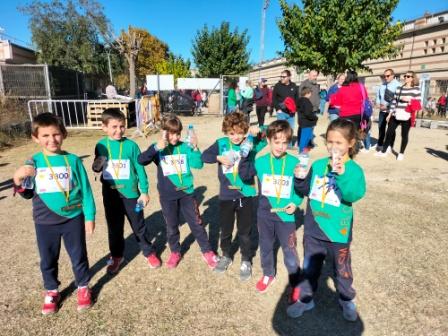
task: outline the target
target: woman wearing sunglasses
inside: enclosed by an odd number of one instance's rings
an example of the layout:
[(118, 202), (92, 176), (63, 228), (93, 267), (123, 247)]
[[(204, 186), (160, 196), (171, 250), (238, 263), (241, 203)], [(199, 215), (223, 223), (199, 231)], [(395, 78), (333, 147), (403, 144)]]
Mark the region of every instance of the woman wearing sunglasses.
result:
[(413, 71), (408, 71), (404, 76), (404, 85), (398, 88), (397, 89), (387, 117), (388, 127), (385, 142), (381, 151), (376, 154), (378, 156), (383, 157), (387, 156), (387, 149), (395, 137), (395, 133), (398, 126), (401, 125), (401, 136), (402, 138), (400, 151), (397, 157), (400, 161), (404, 159), (404, 152), (408, 143), (408, 137), (410, 129), (412, 125), (411, 118), (413, 109), (421, 103), (421, 94), (419, 86), (419, 81), (416, 75)]

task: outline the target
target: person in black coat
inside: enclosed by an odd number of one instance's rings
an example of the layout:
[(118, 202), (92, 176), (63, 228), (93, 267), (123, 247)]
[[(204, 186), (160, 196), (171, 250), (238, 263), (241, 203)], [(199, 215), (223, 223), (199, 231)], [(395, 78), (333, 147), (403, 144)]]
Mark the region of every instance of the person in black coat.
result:
[(299, 128), (298, 132), (299, 148), (299, 153), (301, 153), (308, 150), (308, 147), (313, 137), (313, 130), (317, 123), (318, 117), (313, 111), (313, 106), (310, 100), (312, 93), (309, 88), (306, 87), (301, 90), (301, 96), (298, 100), (297, 106), (298, 114), (298, 118)]

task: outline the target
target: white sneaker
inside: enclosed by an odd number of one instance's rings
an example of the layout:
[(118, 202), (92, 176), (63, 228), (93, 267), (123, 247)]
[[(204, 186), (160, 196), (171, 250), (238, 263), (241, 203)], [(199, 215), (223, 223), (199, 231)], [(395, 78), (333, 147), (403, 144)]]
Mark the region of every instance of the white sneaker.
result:
[(370, 150), (376, 150), (377, 148), (377, 144), (373, 144), (375, 145), (371, 145), (369, 149)]
[(359, 152), (362, 153), (368, 153), (369, 151), (369, 150), (365, 148), (361, 148)]
[(391, 146), (389, 146), (386, 151), (387, 154), (392, 153), (393, 150)]
[(353, 322), (357, 320), (358, 316), (358, 314), (356, 310), (356, 306), (354, 302), (352, 300), (350, 301), (344, 301), (340, 299), (339, 298), (339, 303), (341, 307), (343, 310), (343, 317), (348, 321), (349, 321)]
[(404, 160), (404, 154), (400, 153), (399, 153), (397, 157), (397, 161), (401, 161)]
[(298, 300), (293, 304), (291, 305), (287, 308), (287, 315), (292, 318), (296, 318), (302, 316), (305, 311), (309, 311), (315, 307), (314, 301), (312, 300), (308, 303), (303, 303), (302, 301)]
[(380, 157), (387, 157), (388, 153), (386, 152), (384, 153), (380, 151), (376, 153), (375, 152), (375, 156)]

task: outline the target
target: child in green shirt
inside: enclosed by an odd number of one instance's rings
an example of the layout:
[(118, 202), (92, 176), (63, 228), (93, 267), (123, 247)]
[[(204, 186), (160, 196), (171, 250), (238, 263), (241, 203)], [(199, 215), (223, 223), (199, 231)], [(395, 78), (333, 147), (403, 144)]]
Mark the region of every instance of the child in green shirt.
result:
[(110, 253), (107, 270), (111, 274), (116, 274), (124, 260), (124, 251), (125, 245), (123, 233), (125, 215), (128, 219), (135, 237), (150, 268), (159, 268), (161, 263), (155, 252), (154, 248), (146, 236), (146, 228), (143, 209), (149, 202), (148, 191), (149, 187), (145, 170), (137, 161), (140, 150), (137, 144), (133, 141), (124, 137), (125, 127), (125, 116), (118, 108), (108, 108), (102, 114), (103, 131), (108, 135), (99, 141), (95, 148), (95, 159), (92, 169), (98, 173), (102, 173), (101, 179), (102, 185), (103, 201), (108, 229), (108, 233)]
[[(41, 314), (49, 314), (57, 312), (61, 298), (58, 288), (60, 283), (58, 279), (58, 262), (62, 238), (72, 264), (72, 268), (75, 275), (75, 283), (78, 287), (78, 311), (89, 308), (92, 303), (90, 290), (87, 286), (91, 278), (87, 254), (85, 233), (92, 234), (95, 227), (95, 203), (87, 175), (80, 158), (61, 149), (63, 141), (67, 136), (67, 132), (61, 120), (51, 113), (43, 113), (34, 117), (32, 125), (32, 138), (43, 150), (36, 154), (16, 171), (13, 178), (15, 189), (20, 195), (27, 199), (32, 198), (34, 219), (38, 246), (41, 261), (40, 266), (46, 291)], [(25, 186), (24, 179), (28, 181)]]
[(316, 161), (312, 164), (306, 178), (302, 178), (297, 169), (295, 181), (295, 188), (299, 194), (308, 197), (304, 228), (304, 276), (297, 288), (300, 295), (297, 301), (288, 307), (287, 314), (291, 317), (299, 317), (306, 311), (314, 308), (313, 296), (316, 290), (321, 269), (326, 256), (330, 255), (336, 273), (335, 282), (339, 297), (339, 303), (342, 308), (344, 318), (350, 321), (356, 321), (358, 316), (354, 302), (355, 292), (352, 286), (353, 280), (350, 245), (352, 238), (353, 216), (353, 203), (359, 200), (366, 194), (366, 183), (362, 168), (353, 160), (357, 135), (357, 125), (347, 119), (337, 119), (329, 125), (326, 134), (326, 143), (330, 156)]

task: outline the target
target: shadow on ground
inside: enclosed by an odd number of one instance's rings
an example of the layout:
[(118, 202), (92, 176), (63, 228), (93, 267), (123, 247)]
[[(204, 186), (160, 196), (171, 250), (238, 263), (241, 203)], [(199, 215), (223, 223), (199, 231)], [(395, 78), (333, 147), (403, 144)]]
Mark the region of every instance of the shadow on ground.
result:
[(441, 150), (436, 150), (431, 148), (425, 147), (427, 153), (437, 158), (439, 158), (448, 161), (448, 152), (440, 151)]
[(277, 304), (272, 319), (272, 326), (277, 335), (298, 335), (317, 336), (330, 335), (335, 336), (339, 335), (344, 336), (357, 336), (362, 335), (364, 328), (364, 324), (361, 315), (356, 322), (349, 322), (345, 320), (342, 315), (342, 311), (338, 304), (338, 296), (335, 291), (330, 288), (327, 283), (333, 272), (333, 268), (326, 262), (322, 270), (322, 274), (319, 281), (319, 287), (314, 298), (316, 306), (313, 310), (304, 313), (301, 317), (294, 319), (286, 316), (288, 287), (287, 285)]

